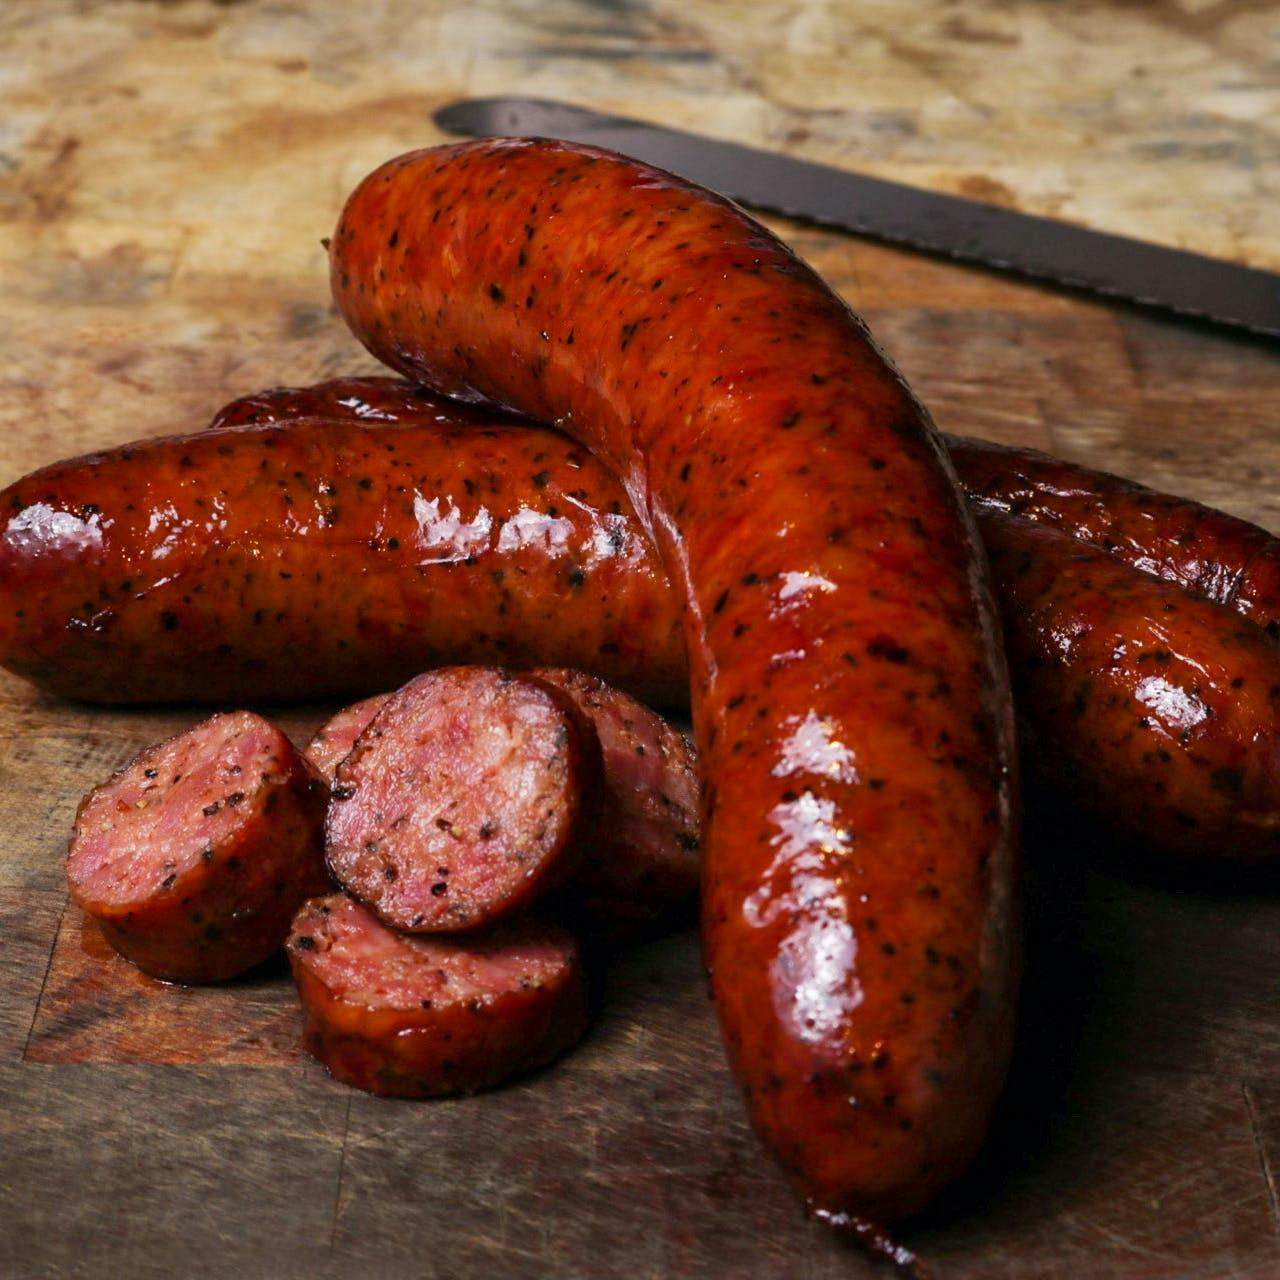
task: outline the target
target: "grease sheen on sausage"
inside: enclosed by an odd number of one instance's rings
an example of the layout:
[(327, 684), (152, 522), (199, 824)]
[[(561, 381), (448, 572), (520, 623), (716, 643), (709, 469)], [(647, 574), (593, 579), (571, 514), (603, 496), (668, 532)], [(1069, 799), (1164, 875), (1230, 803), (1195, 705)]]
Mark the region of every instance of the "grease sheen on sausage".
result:
[(979, 440), (947, 437), (948, 448), (971, 502), (982, 515), (1010, 515), (1044, 525), (1099, 547), (1133, 567), (1179, 585), (1215, 603), (1228, 606), (1265, 629), (1273, 638), (1280, 637), (1280, 539), (1258, 526), (1195, 501), (1160, 492), (1121, 477), (1070, 463), (1032, 449), (1016, 449)]
[(1006, 619), (1006, 634), (1017, 702), (1037, 771), (1053, 789), (1073, 799), (1113, 831), (1160, 853), (1246, 865), (1280, 858), (1280, 653), (1262, 630), (1229, 609), (1143, 573), (1101, 550), (1046, 527), (1003, 517), (979, 517)]
[[(42, 468), (0, 493), (0, 662), (55, 694), (106, 703), (310, 698), (374, 692), (395, 686), (431, 666), (460, 661), (587, 666), (658, 706), (685, 696), (683, 642), (650, 542), (606, 471), (585, 450), (560, 436), (509, 426), (371, 425), (307, 420), (149, 440)], [(453, 575), (460, 585), (447, 595), (436, 585)], [(565, 607), (564, 598), (590, 601), (588, 608)]]
[[(967, 498), (983, 517), (1011, 516), (1048, 526), (1101, 548), (1131, 565), (1241, 613), (1276, 637), (1280, 635), (1280, 540), (1263, 528), (1193, 500), (1158, 491), (1122, 477), (1056, 458), (1034, 449), (944, 433), (943, 440)], [(214, 425), (263, 421), (283, 422), (308, 415), (393, 422), (445, 421), (443, 404), (424, 389), (402, 379), (380, 376), (338, 378), (310, 386), (274, 388), (232, 401), (214, 418)], [(473, 411), (459, 403), (455, 411), (461, 416)]]
[(651, 168), (602, 152), (547, 141), (497, 140), (407, 154), (369, 175), (349, 199), (331, 245), (332, 284), (339, 308), (359, 338), (392, 368), (444, 392), (513, 408), (575, 434), (615, 470), (650, 527), (686, 610), (695, 730), (705, 775), (703, 941), (722, 1028), (755, 1125), (819, 1214), (847, 1223), (913, 1213), (966, 1164), (982, 1140), (1009, 1058), (1016, 980), (1014, 766), (1010, 698), (980, 551), (941, 451), (922, 411), (847, 308), (775, 238), (728, 202)]

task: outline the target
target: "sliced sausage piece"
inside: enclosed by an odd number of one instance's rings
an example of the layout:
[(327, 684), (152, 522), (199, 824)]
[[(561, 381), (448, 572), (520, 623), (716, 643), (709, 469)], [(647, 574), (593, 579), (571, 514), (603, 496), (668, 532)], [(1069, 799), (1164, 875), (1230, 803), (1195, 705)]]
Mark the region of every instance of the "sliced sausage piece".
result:
[(360, 735), (392, 695), (384, 693), (360, 701), (339, 711), (318, 730), (304, 750), (305, 758), (332, 787), (338, 766), (350, 753)]
[(371, 912), (345, 894), (333, 894), (307, 903), (295, 919), (287, 950), (305, 1014), (304, 1045), (339, 1081), (379, 1095), (419, 1098), (480, 1090), (543, 1064), (570, 1048), (581, 1036), (587, 1024), (587, 996), (578, 946), (570, 934), (553, 925), (529, 919), (506, 923), (488, 932), (460, 937), (409, 937), (385, 927)]
[(1043, 780), (1124, 837), (1148, 849), (1202, 861), (1246, 865), (1280, 858), (1280, 654), (1263, 630), (1233, 611), (1131, 567), (1105, 552), (1045, 527), (1006, 517), (979, 518), (1008, 622), (1006, 634), (1019, 709), (1029, 741), (1029, 756)]
[(426, 672), (396, 692), (364, 731), (337, 771), (326, 831), (328, 861), (335, 877), (390, 925), (413, 932), (453, 932), (478, 927), (523, 908), (571, 875), (581, 855), (581, 838), (596, 811), (600, 749), (592, 729), (567, 696), (547, 685), (493, 668), (455, 667)]
[(616, 945), (639, 940), (668, 926), (695, 903), (699, 880), (699, 793), (695, 753), (689, 740), (661, 716), (592, 674), (570, 669), (540, 669), (530, 674), (565, 691), (591, 721), (601, 744), (603, 764), (600, 814), (592, 831), (586, 836), (582, 867), (566, 891), (584, 928), (596, 937)]
[(79, 807), (66, 866), (72, 899), (97, 921), (114, 947), (149, 975), (175, 982), (211, 982), (236, 976), (260, 962), (283, 945), (293, 915), (304, 900), (332, 886), (323, 859), (323, 826), (327, 788), (277, 727), (256, 715), (244, 711), (217, 715), (184, 733), (148, 749), (106, 783), (91, 791)]

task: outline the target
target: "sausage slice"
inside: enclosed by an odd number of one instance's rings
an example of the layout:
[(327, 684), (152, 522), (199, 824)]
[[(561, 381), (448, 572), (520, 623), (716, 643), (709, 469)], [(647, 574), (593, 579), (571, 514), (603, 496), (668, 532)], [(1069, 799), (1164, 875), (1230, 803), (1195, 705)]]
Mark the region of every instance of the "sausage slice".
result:
[(350, 753), (360, 735), (392, 695), (388, 693), (373, 696), (346, 707), (337, 713), (318, 730), (304, 750), (305, 757), (322, 777), (332, 786), (338, 766)]
[(305, 1013), (304, 1046), (340, 1081), (379, 1095), (423, 1097), (480, 1090), (550, 1061), (580, 1039), (587, 1022), (586, 989), (577, 945), (570, 934), (553, 925), (527, 919), (502, 925), (488, 934), (459, 937), (408, 937), (385, 927), (369, 910), (342, 893), (308, 902), (295, 919), (287, 950)]
[(165, 980), (190, 983), (223, 980), (246, 971), (283, 945), (291, 918), (303, 901), (331, 886), (324, 864), (322, 835), (327, 790), (280, 729), (255, 714), (245, 711), (216, 715), (184, 733), (145, 750), (116, 776), (87, 794), (78, 811), (66, 865), (72, 899), (96, 920), (113, 946), (146, 973)]
[(591, 728), (562, 692), (496, 668), (456, 667), (433, 670), (409, 682), (385, 704), (338, 768), (326, 829), (328, 860), (335, 877), (390, 925), (413, 932), (458, 931), (483, 925), (523, 907), (567, 877), (580, 854), (579, 838), (593, 815), (600, 751)]
[(667, 926), (695, 902), (699, 879), (699, 789), (692, 743), (663, 717), (597, 677), (579, 670), (540, 669), (531, 674), (563, 690), (592, 722), (600, 742), (603, 760), (600, 816), (586, 842), (582, 867), (568, 893), (585, 928), (598, 938), (617, 944), (638, 940)]

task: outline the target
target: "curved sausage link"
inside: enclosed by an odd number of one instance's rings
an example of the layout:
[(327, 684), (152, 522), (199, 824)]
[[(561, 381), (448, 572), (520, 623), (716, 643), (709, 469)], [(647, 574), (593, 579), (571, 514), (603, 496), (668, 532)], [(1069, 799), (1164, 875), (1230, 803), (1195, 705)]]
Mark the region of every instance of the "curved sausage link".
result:
[(407, 154), (371, 174), (350, 198), (330, 247), (334, 298), (358, 337), (392, 368), (448, 394), (495, 403), (562, 426), (610, 463), (651, 528), (686, 611), (695, 730), (705, 772), (703, 941), (722, 1028), (756, 1126), (818, 1213), (838, 1220), (895, 1218), (918, 1210), (967, 1163), (980, 1143), (1007, 1067), (1016, 981), (1014, 763), (1009, 693), (980, 551), (933, 429), (851, 312), (773, 236), (729, 203), (670, 176), (611, 154), (548, 141), (498, 140)]

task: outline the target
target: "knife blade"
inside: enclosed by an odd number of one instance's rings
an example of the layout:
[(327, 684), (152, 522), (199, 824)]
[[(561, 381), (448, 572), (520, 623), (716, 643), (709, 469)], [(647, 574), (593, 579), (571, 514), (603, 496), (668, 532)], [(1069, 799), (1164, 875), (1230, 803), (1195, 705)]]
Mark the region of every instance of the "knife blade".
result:
[(1272, 272), (870, 176), (751, 147), (553, 101), (520, 97), (460, 99), (437, 110), (432, 118), (444, 130), (469, 136), (542, 136), (612, 149), (696, 182), (751, 207), (848, 231), (963, 261), (1280, 338), (1280, 275)]

